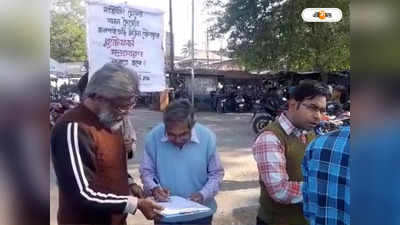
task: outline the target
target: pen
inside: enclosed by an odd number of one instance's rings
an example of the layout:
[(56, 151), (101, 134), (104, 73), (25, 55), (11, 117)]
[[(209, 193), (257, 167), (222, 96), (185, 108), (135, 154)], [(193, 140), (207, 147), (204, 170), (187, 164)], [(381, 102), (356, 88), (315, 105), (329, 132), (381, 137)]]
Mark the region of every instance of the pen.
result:
[(161, 188), (162, 188), (160, 184), (156, 178), (154, 176), (153, 180), (155, 184)]
[[(161, 186), (156, 177), (153, 177), (153, 180), (155, 184), (159, 187), (164, 190), (168, 190), (166, 189), (165, 189)], [(168, 195), (168, 201), (170, 198)], [(169, 193), (167, 194), (169, 195)]]
[(156, 178), (154, 176), (153, 181), (153, 182), (157, 184), (158, 185), (159, 184)]

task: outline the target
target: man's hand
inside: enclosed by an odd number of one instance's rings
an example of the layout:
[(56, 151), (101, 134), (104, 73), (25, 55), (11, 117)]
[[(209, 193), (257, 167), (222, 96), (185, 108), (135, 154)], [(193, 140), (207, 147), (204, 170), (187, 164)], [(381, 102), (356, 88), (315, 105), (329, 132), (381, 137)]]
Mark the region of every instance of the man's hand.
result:
[(170, 192), (169, 190), (164, 188), (158, 187), (157, 187), (152, 190), (152, 194), (156, 201), (163, 202), (167, 202), (169, 198)]
[(135, 183), (130, 185), (130, 189), (131, 195), (135, 196), (135, 197), (143, 199), (145, 198), (145, 194), (143, 190), (140, 186)]
[(160, 213), (164, 208), (161, 206), (155, 203), (155, 202), (148, 198), (144, 199), (138, 199), (138, 203), (137, 204), (138, 208), (148, 220), (155, 220), (153, 219), (159, 220), (161, 216)]
[(202, 204), (204, 200), (204, 198), (201, 193), (197, 192), (198, 193), (193, 193), (190, 197), (189, 199), (192, 201)]

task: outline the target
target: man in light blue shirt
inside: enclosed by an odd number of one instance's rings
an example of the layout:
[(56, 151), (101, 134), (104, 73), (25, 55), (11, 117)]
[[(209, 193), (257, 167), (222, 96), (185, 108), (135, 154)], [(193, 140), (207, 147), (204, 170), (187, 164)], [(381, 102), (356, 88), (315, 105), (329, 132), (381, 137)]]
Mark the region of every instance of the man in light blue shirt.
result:
[(163, 115), (163, 123), (158, 125), (151, 130), (146, 138), (145, 149), (143, 158), (140, 168), (141, 179), (144, 186), (144, 190), (146, 194), (152, 196), (159, 201), (166, 201), (169, 195), (175, 195), (183, 197), (207, 206), (213, 210), (208, 212), (169, 218), (163, 218), (155, 224), (212, 224), (212, 216), (216, 210), (216, 203), (214, 198), (218, 192), (224, 175), (224, 170), (221, 164), (216, 148), (216, 137), (214, 133), (206, 127), (196, 122), (194, 118), (194, 110), (190, 103), (186, 100), (177, 100), (169, 105), (166, 109)]

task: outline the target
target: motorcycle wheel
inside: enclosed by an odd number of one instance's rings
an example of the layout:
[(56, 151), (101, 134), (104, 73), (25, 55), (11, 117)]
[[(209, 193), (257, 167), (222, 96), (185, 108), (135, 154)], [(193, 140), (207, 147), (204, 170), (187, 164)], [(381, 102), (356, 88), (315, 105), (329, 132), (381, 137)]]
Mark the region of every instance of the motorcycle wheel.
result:
[(216, 107), (216, 112), (221, 113), (223, 112), (223, 107), (220, 102), (219, 102)]
[(217, 103), (215, 107), (215, 111), (219, 113), (220, 113), (220, 109), (221, 111), (220, 107), (221, 108), (219, 103), (217, 101)]
[(272, 120), (272, 118), (268, 116), (264, 115), (260, 115), (255, 118), (252, 125), (253, 129), (253, 131), (257, 134), (269, 124)]
[(226, 113), (227, 111), (225, 106), (224, 104), (221, 108), (221, 113)]

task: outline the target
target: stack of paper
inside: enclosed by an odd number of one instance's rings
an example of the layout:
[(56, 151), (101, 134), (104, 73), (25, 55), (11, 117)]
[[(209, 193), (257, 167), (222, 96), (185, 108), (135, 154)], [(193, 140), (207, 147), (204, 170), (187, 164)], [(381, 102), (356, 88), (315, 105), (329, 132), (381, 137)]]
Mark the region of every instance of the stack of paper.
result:
[(169, 217), (192, 214), (201, 213), (211, 210), (211, 209), (205, 206), (178, 196), (170, 196), (170, 198), (168, 202), (158, 202), (158, 204), (164, 207), (164, 210), (160, 212), (163, 216), (168, 217)]

